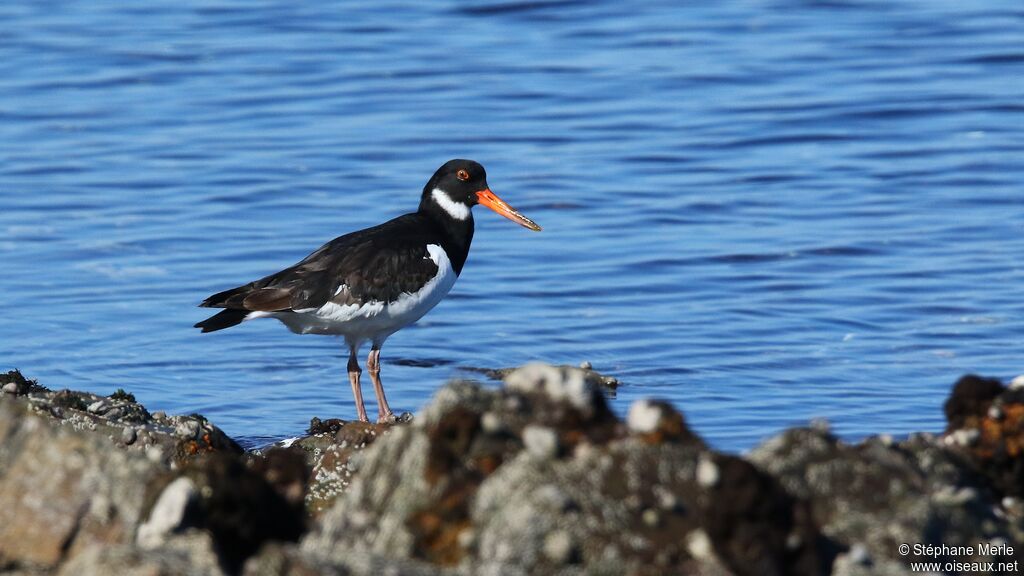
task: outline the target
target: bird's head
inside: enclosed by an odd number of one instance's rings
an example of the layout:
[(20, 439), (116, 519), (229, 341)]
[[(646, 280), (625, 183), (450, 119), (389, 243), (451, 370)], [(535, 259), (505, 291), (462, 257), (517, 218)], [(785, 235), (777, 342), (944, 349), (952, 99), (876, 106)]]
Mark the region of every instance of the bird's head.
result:
[(531, 230), (540, 231), (541, 227), (511, 207), (491, 191), (487, 182), (486, 173), (482, 165), (472, 160), (455, 159), (447, 162), (438, 169), (425, 186), (421, 202), (421, 210), (425, 207), (435, 208), (457, 220), (466, 220), (470, 215), (471, 208), (479, 203), (503, 216)]

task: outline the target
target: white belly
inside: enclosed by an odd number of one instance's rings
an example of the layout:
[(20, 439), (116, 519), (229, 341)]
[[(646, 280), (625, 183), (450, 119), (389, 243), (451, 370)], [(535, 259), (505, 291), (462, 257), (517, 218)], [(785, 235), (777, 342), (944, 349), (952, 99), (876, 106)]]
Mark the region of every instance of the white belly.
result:
[(427, 245), (428, 255), (438, 267), (437, 275), (415, 293), (404, 293), (392, 302), (371, 301), (360, 304), (341, 305), (329, 302), (320, 308), (294, 312), (253, 314), (248, 317), (276, 317), (294, 332), (304, 334), (342, 335), (351, 344), (357, 345), (369, 339), (379, 347), (388, 336), (419, 319), (440, 302), (453, 286), (457, 277), (444, 250), (439, 245)]

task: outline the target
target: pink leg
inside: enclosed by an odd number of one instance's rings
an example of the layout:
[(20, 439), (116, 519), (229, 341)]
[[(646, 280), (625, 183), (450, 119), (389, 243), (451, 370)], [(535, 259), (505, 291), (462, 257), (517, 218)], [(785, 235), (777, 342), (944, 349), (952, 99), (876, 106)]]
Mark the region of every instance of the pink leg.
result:
[(369, 422), (366, 412), (361, 391), (360, 380), (361, 369), (358, 364), (357, 357), (357, 350), (354, 346), (350, 346), (350, 357), (348, 363), (348, 371), (350, 383), (352, 389), (357, 411), (358, 420), (365, 422)]
[(378, 423), (389, 423), (395, 420), (392, 412), (388, 405), (380, 377), (380, 365), (379, 358), (380, 350), (374, 347), (370, 352), (367, 361), (367, 368), (374, 386), (376, 396), (379, 410)]

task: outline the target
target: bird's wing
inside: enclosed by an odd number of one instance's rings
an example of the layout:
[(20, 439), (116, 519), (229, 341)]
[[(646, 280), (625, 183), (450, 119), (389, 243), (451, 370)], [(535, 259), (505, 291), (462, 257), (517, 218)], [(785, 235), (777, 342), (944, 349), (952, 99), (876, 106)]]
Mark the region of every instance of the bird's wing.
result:
[(203, 302), (200, 306), (274, 312), (316, 309), (329, 302), (340, 304), (360, 304), (371, 301), (394, 302), (403, 292), (414, 292), (438, 273), (438, 266), (430, 257), (423, 239), (411, 226), (408, 215), (375, 227), (334, 239), (293, 266), (251, 283), (213, 295)]

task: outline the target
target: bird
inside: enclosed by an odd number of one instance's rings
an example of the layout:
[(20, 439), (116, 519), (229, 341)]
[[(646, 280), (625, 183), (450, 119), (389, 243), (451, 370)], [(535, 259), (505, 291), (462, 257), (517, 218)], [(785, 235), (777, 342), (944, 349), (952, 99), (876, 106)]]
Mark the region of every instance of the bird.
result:
[(473, 207), (480, 204), (532, 231), (541, 231), (541, 227), (491, 192), (484, 167), (473, 160), (453, 159), (439, 167), (423, 188), (418, 209), (378, 225), (334, 238), (294, 265), (260, 279), (208, 296), (199, 307), (224, 309), (193, 326), (205, 333), (226, 329), (257, 318), (276, 318), (294, 333), (342, 336), (349, 353), (347, 369), (359, 421), (368, 422), (360, 384), (359, 350), (367, 341), (372, 345), (366, 363), (377, 400), (379, 424), (396, 420), (387, 402), (380, 376), (380, 351), (388, 337), (421, 318), (444, 298), (454, 285), (465, 264), (474, 232)]

